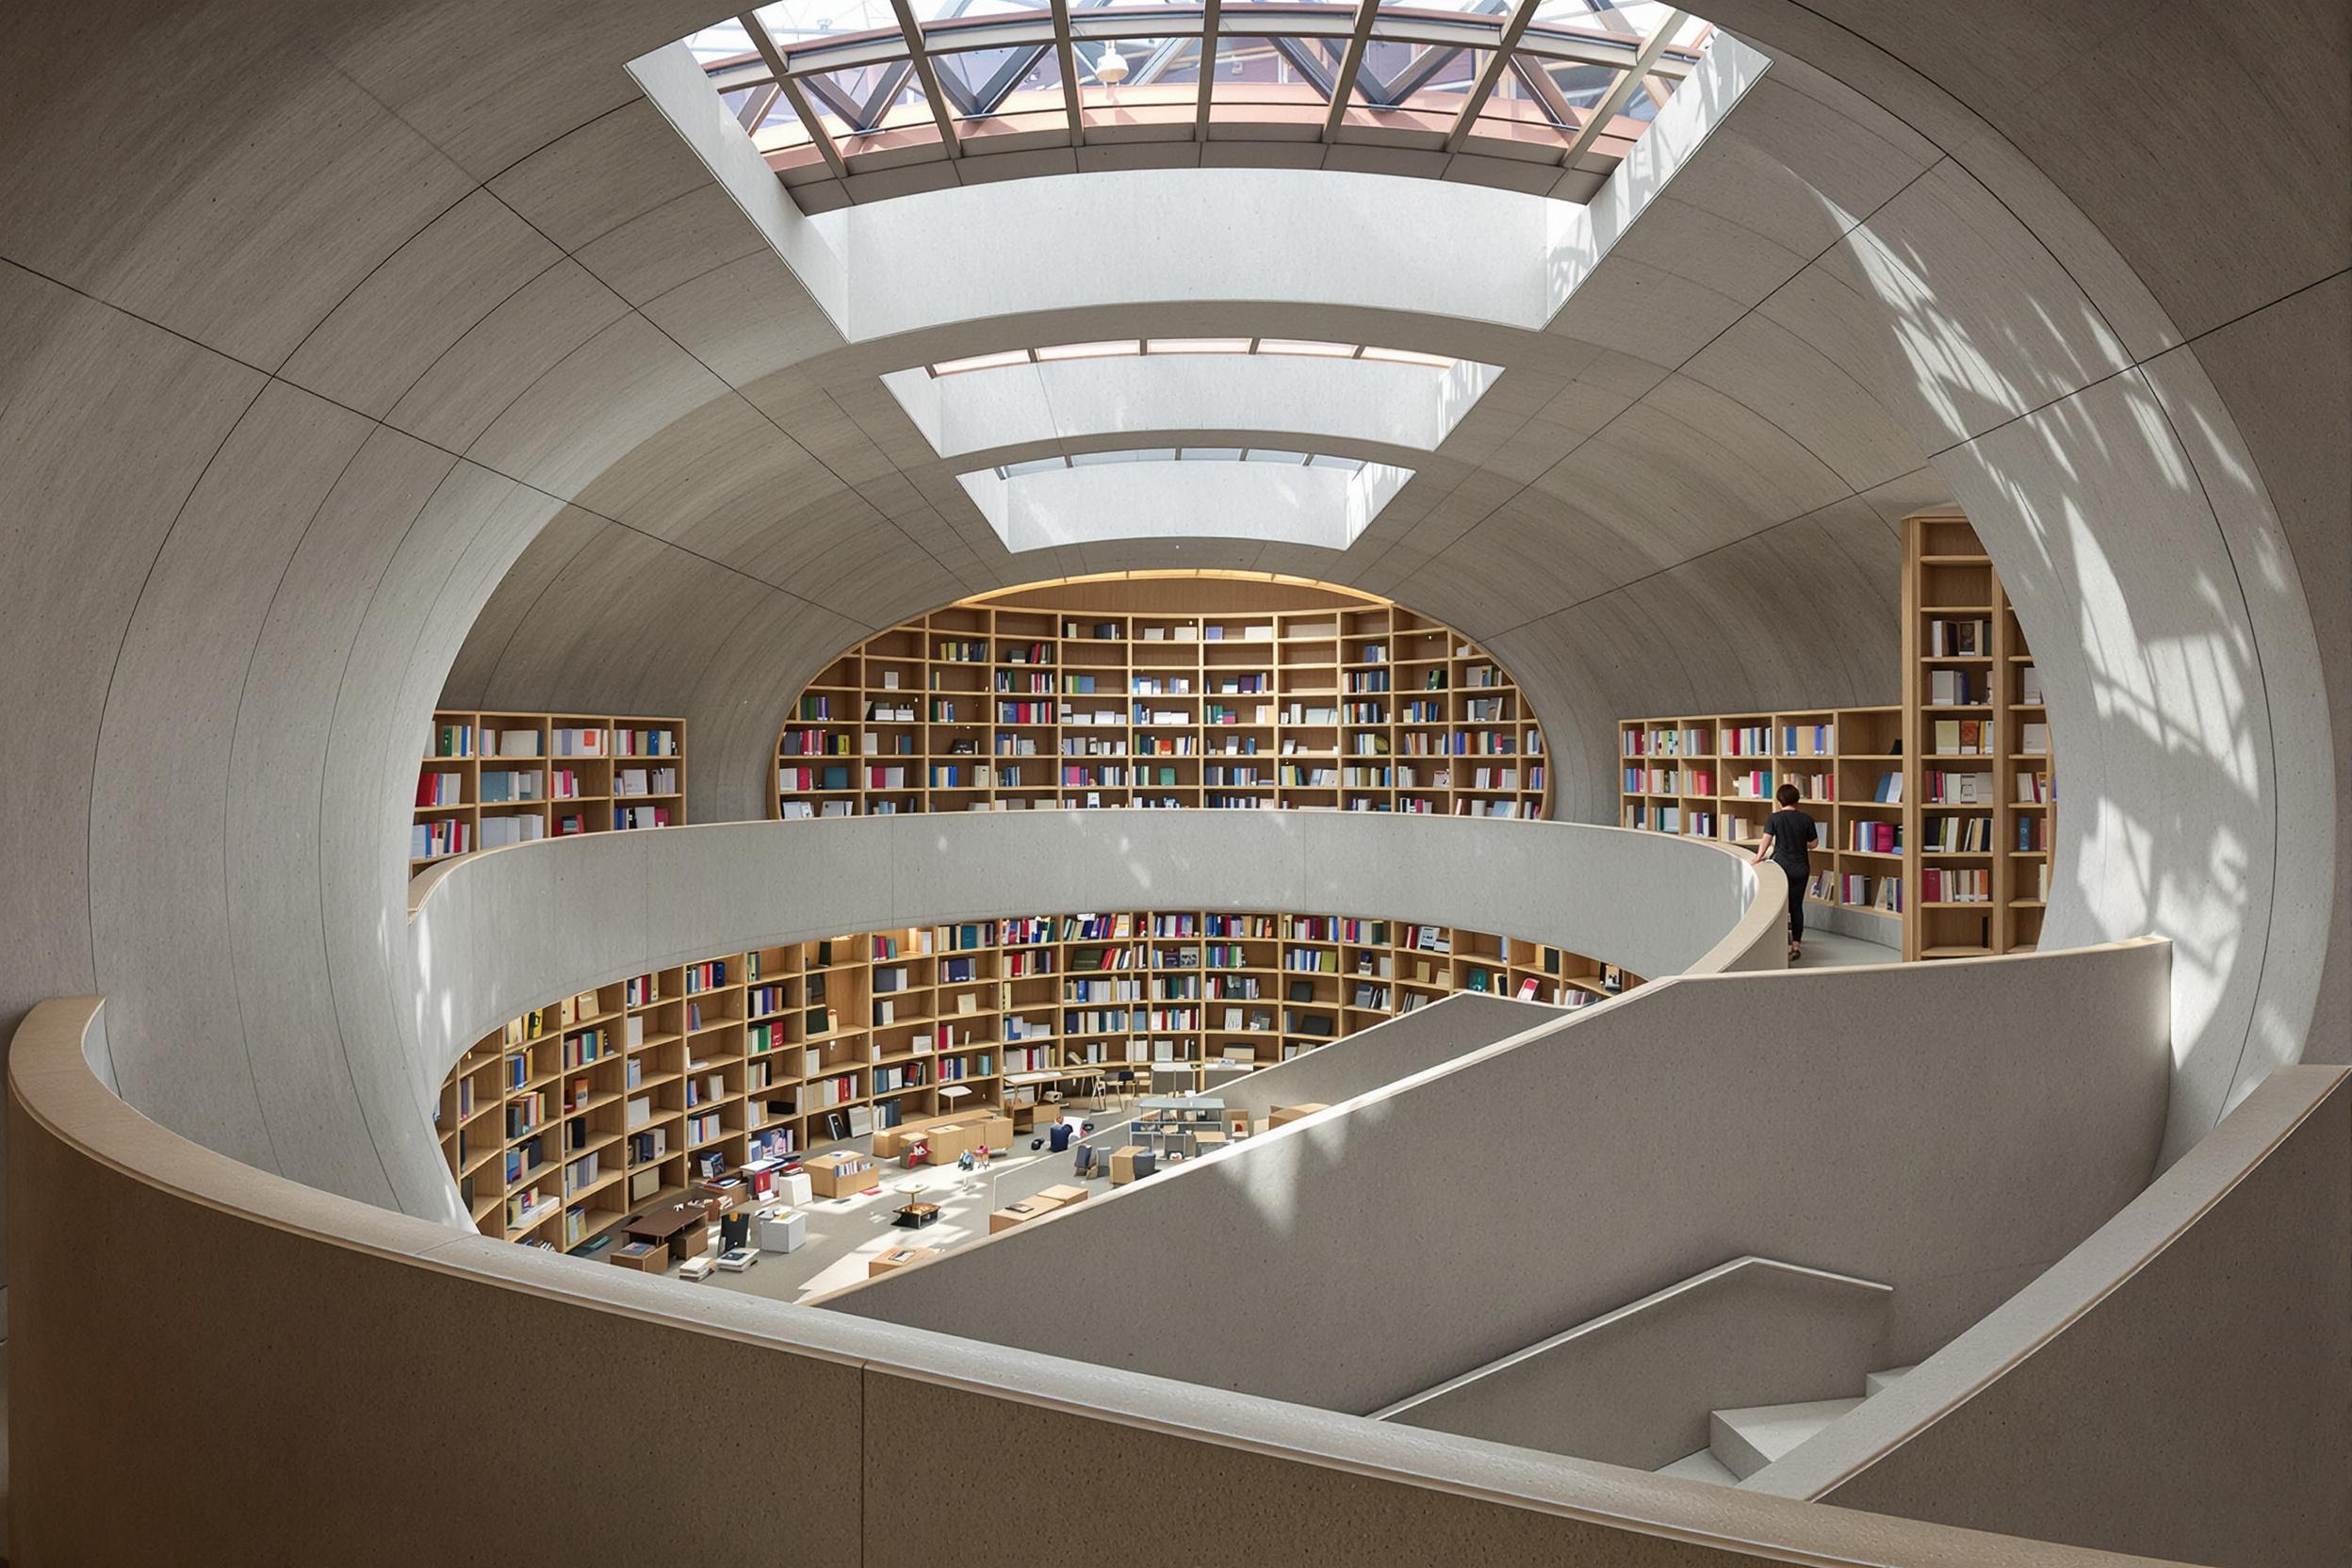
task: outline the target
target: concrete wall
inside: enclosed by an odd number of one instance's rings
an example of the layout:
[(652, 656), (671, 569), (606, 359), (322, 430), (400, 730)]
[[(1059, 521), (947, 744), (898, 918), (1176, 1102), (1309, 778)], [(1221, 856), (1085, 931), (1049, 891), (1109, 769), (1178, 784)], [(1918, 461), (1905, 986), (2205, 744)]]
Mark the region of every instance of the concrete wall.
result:
[[(2162, 941), (2014, 958), (1664, 980), (1594, 1012), (1457, 1060), (1207, 1158), (1174, 1180), (1141, 1183), (916, 1271), (857, 1285), (827, 1299), (838, 1311), (1332, 1409), (1367, 1413), (1741, 1254), (1756, 1254), (1893, 1285), (1886, 1352), (1899, 1364), (1943, 1345), (2082, 1240), (2141, 1191), (2157, 1158), (2170, 1061)], [(1038, 1278), (1107, 1305), (1098, 1314), (1037, 1313), (1031, 1294)], [(1312, 1324), (1315, 1343), (1347, 1345), (1346, 1356), (1301, 1356), (1291, 1335), (1233, 1331), (1233, 1325)]]
[[(188, 1143), (126, 1108), (90, 1074), (82, 1048), (99, 1004), (81, 998), (37, 1008), (19, 1034), (9, 1070), (11, 1221), (21, 1240), (18, 1330), (10, 1344), (8, 1560), (26, 1568), (93, 1562), (208, 1565), (222, 1560), (311, 1563), (671, 1561), (726, 1557), (756, 1527), (809, 1561), (905, 1565), (1019, 1553), (1040, 1565), (1100, 1563), (1106, 1543), (1164, 1534), (1169, 1495), (1217, 1495), (1225, 1531), (1255, 1560), (1333, 1568), (1367, 1560), (1607, 1560), (1639, 1568), (1795, 1560), (2088, 1568), (2127, 1560), (1707, 1488), (1176, 1385), (680, 1283), (486, 1240), (304, 1188)], [(795, 1438), (761, 1460), (758, 1508), (710, 1506), (711, 1451), (675, 1434), (708, 1423), (721, 1393), (731, 1409), (790, 1412)], [(1094, 1491), (1086, 1531), (1034, 1527), (1064, 1515), (1076, 1474)], [(507, 1463), (518, 1410), (544, 1438)], [(933, 1478), (927, 1500), (907, 1496), (908, 1465)]]
[(2193, 1152), (2066, 1259), (1878, 1398), (1749, 1480), (1751, 1489), (1981, 1528), (2231, 1566), (2339, 1563), (2352, 1530), (2352, 1081), (2342, 1069), (2309, 1067), (2276, 1073)]

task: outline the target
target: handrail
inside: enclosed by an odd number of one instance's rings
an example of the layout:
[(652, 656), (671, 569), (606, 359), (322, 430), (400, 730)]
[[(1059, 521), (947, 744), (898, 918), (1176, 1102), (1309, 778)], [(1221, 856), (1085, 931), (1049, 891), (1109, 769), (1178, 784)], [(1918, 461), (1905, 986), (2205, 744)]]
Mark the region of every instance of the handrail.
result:
[[(1168, 1484), (1237, 1487), (1328, 1542), (1442, 1556), (1472, 1538), (1536, 1556), (1605, 1549), (1614, 1561), (1684, 1565), (1708, 1551), (1749, 1561), (2075, 1567), (2145, 1560), (1739, 1493), (1347, 1417), (742, 1296), (727, 1296), (494, 1242), (310, 1189), (191, 1143), (140, 1116), (100, 1084), (83, 1054), (104, 1000), (85, 996), (41, 1002), (18, 1028), (10, 1059), (12, 1235), (18, 1248), (11, 1362), (12, 1561), (198, 1560), (232, 1534), (252, 1558), (384, 1563), (466, 1554), (546, 1560), (571, 1548), (612, 1561), (642, 1550), (667, 1561), (717, 1543), (716, 1527), (630, 1500), (696, 1493), (710, 1478), (691, 1444), (648, 1442), (632, 1454), (630, 1497), (596, 1480), (523, 1511), (485, 1477), (481, 1447), (449, 1439), (466, 1408), (466, 1377), (513, 1380), (514, 1352), (498, 1331), (534, 1325), (661, 1370), (643, 1390), (665, 1413), (753, 1380), (799, 1390), (809, 1430), (844, 1433), (856, 1456), (841, 1464), (824, 1441), (793, 1446), (773, 1478), (794, 1495), (798, 1528), (841, 1560), (900, 1560), (954, 1547), (964, 1522), (864, 1505), (898, 1483), (904, 1462), (892, 1442), (860, 1440), (868, 1406), (883, 1420), (924, 1420), (935, 1450), (988, 1466), (1001, 1503), (1043, 1511), (1059, 1487), (1051, 1461), (1077, 1442)], [(90, 1247), (91, 1214), (137, 1220), (138, 1247)], [(293, 1467), (251, 1461), (307, 1411)], [(204, 1443), (155, 1411), (200, 1404)], [(320, 1419), (336, 1399), (368, 1409), (368, 1420)], [(318, 1501), (288, 1508), (288, 1481)]]

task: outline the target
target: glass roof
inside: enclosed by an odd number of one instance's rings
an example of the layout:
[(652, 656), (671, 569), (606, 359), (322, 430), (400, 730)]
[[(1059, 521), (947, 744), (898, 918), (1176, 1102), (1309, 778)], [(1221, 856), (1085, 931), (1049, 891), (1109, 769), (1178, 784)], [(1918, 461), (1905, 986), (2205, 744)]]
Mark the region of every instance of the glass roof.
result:
[(847, 160), (886, 146), (900, 162), (909, 148), (992, 136), (1056, 134), (1078, 145), (1090, 125), (1184, 125), (1203, 136), (1209, 124), (1318, 125), (1324, 139), (1348, 139), (1350, 128), (1456, 153), (1466, 147), (1518, 159), (1603, 172), (1624, 155), (1704, 52), (1713, 28), (1684, 11), (1642, 0), (1225, 0), (1215, 8), (1215, 39), (1203, 38), (1211, 8), (1196, 0), (910, 0), (906, 26), (890, 0), (781, 0), (686, 40), (725, 102), (787, 183), (856, 172)]

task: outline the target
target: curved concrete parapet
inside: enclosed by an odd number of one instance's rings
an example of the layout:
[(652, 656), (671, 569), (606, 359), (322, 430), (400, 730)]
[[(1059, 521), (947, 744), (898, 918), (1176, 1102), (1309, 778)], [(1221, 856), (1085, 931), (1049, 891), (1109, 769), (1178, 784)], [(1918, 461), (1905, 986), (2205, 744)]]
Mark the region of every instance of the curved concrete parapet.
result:
[[(628, 1445), (625, 1487), (609, 1465), (539, 1464), (520, 1508), (515, 1474), (494, 1462), (500, 1413), (526, 1407), (550, 1434), (678, 1433), (723, 1410), (786, 1411), (802, 1437), (762, 1459), (762, 1487), (787, 1500), (795, 1560), (898, 1565), (973, 1556), (974, 1515), (905, 1495), (905, 1432), (921, 1431), (932, 1474), (985, 1479), (997, 1518), (1047, 1518), (1068, 1504), (1071, 1456), (1082, 1453), (1102, 1540), (1165, 1530), (1168, 1496), (1216, 1494), (1223, 1521), (1257, 1560), (1328, 1568), (1371, 1560), (1608, 1561), (1646, 1568), (1755, 1562), (2084, 1568), (2143, 1561), (1740, 1493), (1342, 1416), (646, 1277), (465, 1234), (296, 1184), (188, 1142), (128, 1108), (90, 1070), (102, 1000), (84, 996), (42, 1002), (18, 1029), (9, 1063), (10, 1214), (20, 1256), (10, 1345), (11, 1563), (214, 1564), (231, 1541), (240, 1560), (374, 1565), (451, 1560), (668, 1562), (714, 1560), (741, 1549), (742, 1523), (728, 1509), (647, 1507), (646, 1498), (708, 1495), (710, 1460), (697, 1445), (666, 1440)], [(1094, 1560), (1049, 1532), (1030, 1555), (1043, 1564)]]
[[(827, 1298), (840, 1311), (1342, 1411), (1370, 1413), (1743, 1252), (1784, 1258), (1892, 1285), (1885, 1351), (1899, 1365), (1944, 1345), (2055, 1262), (2142, 1192), (2156, 1164), (2169, 1086), (2168, 943), (2149, 939), (2100, 948), (1948, 963), (1667, 978), (1602, 1007), (1446, 1062), (1158, 1177)], [(1302, 1356), (1281, 1334), (1234, 1333), (1233, 1325), (1310, 1323), (1346, 1356)], [(1037, 1279), (1064, 1294), (1123, 1303), (1118, 1314), (1038, 1313)], [(1168, 1269), (1168, 1258), (1216, 1257), (1216, 1269)]]
[(2123, 1211), (2031, 1284), (1888, 1389), (1744, 1483), (1758, 1492), (2228, 1564), (2323, 1566), (2340, 1562), (2352, 1525), (2352, 1070), (2312, 1066), (2281, 1069)]
[(544, 841), (471, 856), (420, 876), (411, 890), (416, 1054), (406, 1073), (417, 1118), (452, 1061), (483, 1034), (535, 1004), (628, 974), (767, 943), (1016, 914), (1130, 907), (1326, 910), (1457, 924), (1537, 940), (1618, 963), (1643, 976), (1783, 966), (1784, 879), (1756, 876), (1741, 856), (1708, 843), (1580, 825), (1332, 811), (1044, 811), (926, 814), (716, 825)]

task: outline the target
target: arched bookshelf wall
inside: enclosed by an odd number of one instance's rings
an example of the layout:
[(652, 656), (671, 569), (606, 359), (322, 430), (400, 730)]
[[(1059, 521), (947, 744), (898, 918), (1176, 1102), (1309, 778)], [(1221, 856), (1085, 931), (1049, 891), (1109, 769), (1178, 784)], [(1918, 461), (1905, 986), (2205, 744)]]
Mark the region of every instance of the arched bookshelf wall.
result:
[(834, 659), (798, 695), (778, 742), (773, 814), (783, 817), (1060, 807), (1359, 809), (1511, 818), (1545, 815), (1549, 767), (1542, 732), (1519, 687), (1495, 659), (1456, 629), (1379, 596), (1297, 580), (1203, 572), (1061, 580), (960, 600), (872, 636)]

